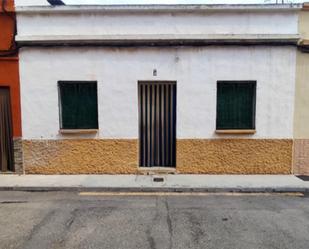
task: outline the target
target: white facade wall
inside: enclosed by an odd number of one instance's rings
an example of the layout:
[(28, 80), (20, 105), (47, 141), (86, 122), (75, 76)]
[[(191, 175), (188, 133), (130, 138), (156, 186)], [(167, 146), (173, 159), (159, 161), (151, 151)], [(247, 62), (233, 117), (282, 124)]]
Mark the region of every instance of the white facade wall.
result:
[(209, 11), (201, 12), (185, 12), (165, 13), (159, 12), (153, 13), (149, 11), (136, 13), (126, 12), (122, 11), (109, 13), (110, 12), (58, 13), (18, 13), (18, 36), (21, 40), (23, 36), (50, 36), (73, 35), (77, 36), (96, 35), (172, 35), (195, 35), (205, 34), (220, 35), (225, 34), (229, 35), (234, 34), (268, 34), (272, 35), (285, 34), (293, 35), (298, 34), (298, 17), (296, 11), (279, 11), (274, 9), (273, 11), (225, 11), (213, 12)]
[[(236, 135), (232, 137), (271, 138), (292, 138), (293, 132), (293, 117), (296, 47), (251, 46), (247, 47), (230, 46), (228, 47), (207, 47), (151, 48), (81, 48), (24, 48), (20, 50), (20, 75), (23, 139), (47, 139), (78, 138), (82, 135), (65, 135), (59, 134), (59, 114), (57, 81), (62, 80), (94, 80), (98, 81), (99, 133), (95, 135), (89, 135), (83, 137), (108, 138), (138, 138), (138, 113), (137, 82), (141, 80), (145, 81), (168, 80), (177, 81), (177, 138), (207, 138), (228, 137), (228, 135), (215, 135), (216, 115), (216, 81), (221, 80), (257, 80), (256, 127), (256, 135)], [(157, 76), (153, 76), (153, 69), (157, 69)]]

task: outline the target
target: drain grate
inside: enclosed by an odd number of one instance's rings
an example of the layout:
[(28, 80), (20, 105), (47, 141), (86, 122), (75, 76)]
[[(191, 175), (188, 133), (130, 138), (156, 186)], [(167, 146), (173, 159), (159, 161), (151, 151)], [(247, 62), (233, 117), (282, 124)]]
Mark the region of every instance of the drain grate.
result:
[(301, 175), (300, 175), (296, 177), (298, 177), (298, 178), (304, 181), (309, 181), (309, 176)]
[(155, 182), (164, 182), (164, 178), (162, 177), (154, 177), (153, 180)]
[(25, 203), (29, 203), (26, 201), (0, 201), (0, 204), (16, 204)]

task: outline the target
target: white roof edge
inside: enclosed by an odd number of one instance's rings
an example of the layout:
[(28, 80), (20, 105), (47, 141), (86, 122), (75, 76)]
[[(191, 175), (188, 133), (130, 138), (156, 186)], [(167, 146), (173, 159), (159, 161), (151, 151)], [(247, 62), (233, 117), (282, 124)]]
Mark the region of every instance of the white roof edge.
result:
[(78, 39), (87, 40), (125, 40), (136, 39), (141, 40), (164, 39), (217, 39), (215, 40), (222, 39), (299, 39), (301, 35), (297, 34), (139, 34), (117, 35), (111, 35), (16, 35), (16, 41), (30, 41), (34, 40), (38, 41), (42, 40), (80, 40)]
[(242, 4), (238, 5), (220, 4), (215, 5), (195, 4), (191, 5), (183, 4), (177, 5), (75, 5), (53, 6), (16, 6), (16, 13), (56, 13), (89, 12), (132, 12), (130, 11), (137, 12), (191, 12), (226, 11), (294, 11), (302, 9), (302, 4)]

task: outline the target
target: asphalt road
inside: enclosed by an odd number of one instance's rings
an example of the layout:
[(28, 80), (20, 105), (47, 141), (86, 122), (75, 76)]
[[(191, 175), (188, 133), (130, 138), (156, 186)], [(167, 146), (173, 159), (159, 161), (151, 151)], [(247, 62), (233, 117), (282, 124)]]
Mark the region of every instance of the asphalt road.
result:
[(0, 248), (6, 249), (13, 248), (27, 249), (66, 248), (135, 249), (144, 248), (155, 249), (226, 248), (230, 249), (239, 248), (249, 249), (262, 248), (286, 248), (290, 249), (309, 248), (309, 197), (286, 196), (195, 196), (82, 196), (73, 192), (44, 192), (40, 193), (18, 192), (0, 192)]

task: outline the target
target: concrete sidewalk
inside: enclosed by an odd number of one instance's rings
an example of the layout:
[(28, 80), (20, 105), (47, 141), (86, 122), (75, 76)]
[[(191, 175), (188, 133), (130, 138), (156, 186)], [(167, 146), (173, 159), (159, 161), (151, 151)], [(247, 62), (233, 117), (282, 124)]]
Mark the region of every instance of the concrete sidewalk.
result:
[(46, 191), (54, 191), (58, 190), (75, 191), (148, 191), (153, 191), (206, 192), (305, 192), (309, 193), (309, 181), (305, 181), (293, 175), (0, 175), (0, 190)]

